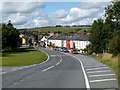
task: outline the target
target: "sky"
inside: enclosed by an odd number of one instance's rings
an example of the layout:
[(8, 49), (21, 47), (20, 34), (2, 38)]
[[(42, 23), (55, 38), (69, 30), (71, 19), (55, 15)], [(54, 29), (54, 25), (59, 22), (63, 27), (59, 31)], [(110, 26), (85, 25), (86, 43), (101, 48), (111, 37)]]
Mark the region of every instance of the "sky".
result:
[(56, 0), (51, 1), (53, 2), (4, 2), (1, 4), (0, 5), (0, 12), (1, 10), (2, 14), (0, 14), (2, 18), (0, 19), (0, 23), (7, 23), (10, 19), (12, 23), (13, 23), (16, 28), (29, 28), (40, 27), (49, 26), (62, 25), (66, 26), (67, 25), (91, 25), (93, 21), (98, 19), (99, 18), (103, 18), (104, 20), (104, 11), (105, 7), (107, 7), (110, 3), (110, 1), (104, 2), (100, 2), (100, 0), (99, 0), (95, 2), (90, 1), (88, 2), (55, 2)]

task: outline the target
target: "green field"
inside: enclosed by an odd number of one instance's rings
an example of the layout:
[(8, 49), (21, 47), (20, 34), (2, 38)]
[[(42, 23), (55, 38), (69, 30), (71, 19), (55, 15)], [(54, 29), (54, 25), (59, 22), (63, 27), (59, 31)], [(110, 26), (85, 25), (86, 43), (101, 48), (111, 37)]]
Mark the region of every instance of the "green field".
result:
[(28, 29), (30, 30), (44, 32), (48, 32), (48, 31), (52, 32), (59, 31), (63, 33), (76, 32), (84, 32), (85, 29), (88, 33), (91, 29), (91, 27), (47, 27), (45, 28), (38, 28)]
[(28, 65), (37, 64), (46, 60), (47, 60), (47, 55), (44, 53), (40, 51), (34, 49), (22, 48), (23, 49), (19, 49), (12, 51), (14, 50), (10, 51), (5, 51), (2, 53), (2, 57), (1, 61), (2, 60), (2, 63), (1, 62), (0, 60), (0, 62), (0, 66), (24, 66)]

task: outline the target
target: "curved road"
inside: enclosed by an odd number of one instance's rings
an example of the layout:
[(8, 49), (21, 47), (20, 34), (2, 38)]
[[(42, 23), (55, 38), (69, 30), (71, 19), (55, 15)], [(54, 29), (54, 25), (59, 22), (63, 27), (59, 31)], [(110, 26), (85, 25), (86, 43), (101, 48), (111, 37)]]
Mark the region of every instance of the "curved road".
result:
[(83, 71), (81, 64), (78, 59), (66, 54), (64, 54), (57, 52), (46, 49), (44, 49), (40, 48), (49, 55), (49, 60), (48, 60), (44, 63), (31, 67), (15, 71), (3, 74), (2, 77), (2, 83), (3, 88), (86, 88), (86, 83)]

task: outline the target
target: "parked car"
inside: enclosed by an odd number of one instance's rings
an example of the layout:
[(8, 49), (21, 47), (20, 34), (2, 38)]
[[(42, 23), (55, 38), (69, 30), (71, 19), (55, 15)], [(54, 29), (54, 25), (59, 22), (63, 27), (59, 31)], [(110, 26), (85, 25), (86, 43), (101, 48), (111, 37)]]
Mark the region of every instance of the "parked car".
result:
[(56, 46), (55, 46), (53, 50), (58, 51), (60, 50), (60, 47)]
[(78, 50), (77, 49), (73, 49), (70, 51), (74, 54), (78, 54)]
[(60, 51), (61, 47), (58, 47), (56, 51)]
[(63, 47), (61, 47), (60, 49), (59, 47), (59, 51), (64, 52), (69, 52), (67, 48)]
[(56, 51), (58, 50), (58, 46), (56, 46), (52, 49)]

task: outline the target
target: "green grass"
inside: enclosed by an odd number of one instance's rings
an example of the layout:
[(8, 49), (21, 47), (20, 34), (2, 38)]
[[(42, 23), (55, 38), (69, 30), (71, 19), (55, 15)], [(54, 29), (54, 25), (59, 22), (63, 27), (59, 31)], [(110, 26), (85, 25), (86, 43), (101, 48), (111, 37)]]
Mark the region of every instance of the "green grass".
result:
[(35, 64), (37, 64), (46, 60), (47, 59), (47, 55), (44, 53), (40, 51), (33, 49), (29, 49), (21, 48), (23, 49), (19, 49), (10, 51), (4, 51), (2, 54), (2, 59), (1, 58), (0, 60), (2, 60), (2, 63), (0, 61), (0, 66), (25, 66)]
[(84, 30), (88, 31), (88, 33), (91, 29), (91, 27), (52, 27), (48, 28), (38, 28), (30, 29), (34, 31), (34, 30), (37, 31), (46, 32), (51, 31), (49, 32), (61, 31), (63, 33), (76, 32), (74, 31), (79, 30), (79, 32), (84, 32)]
[(104, 64), (105, 64), (111, 68), (114, 73), (115, 73), (117, 78), (118, 78), (118, 82), (120, 86), (120, 77), (119, 72), (120, 68), (120, 64), (118, 64), (118, 60), (113, 60), (115, 59), (111, 60), (106, 60), (99, 57), (98, 56), (96, 60)]

